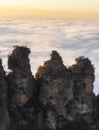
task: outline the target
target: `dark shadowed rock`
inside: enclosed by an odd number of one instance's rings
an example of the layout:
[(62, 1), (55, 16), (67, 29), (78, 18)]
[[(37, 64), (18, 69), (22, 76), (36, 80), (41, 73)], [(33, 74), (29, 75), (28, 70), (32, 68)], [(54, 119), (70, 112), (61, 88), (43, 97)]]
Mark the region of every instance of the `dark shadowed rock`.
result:
[[(51, 57), (50, 60), (46, 61), (42, 67), (41, 65), (38, 69), (38, 72), (36, 73), (36, 77), (39, 81), (40, 78), (42, 81), (40, 85), (40, 92), (39, 99), (41, 104), (44, 109), (44, 113), (46, 116), (44, 120), (45, 121), (44, 123), (45, 129), (50, 129), (55, 130), (58, 118), (62, 117), (62, 121), (63, 120), (67, 117), (66, 108), (66, 103), (67, 105), (69, 101), (73, 99), (74, 87), (73, 81), (71, 77), (71, 73), (68, 70), (64, 65), (61, 57), (56, 51), (52, 51)], [(61, 123), (61, 120), (60, 121)]]
[[(32, 75), (30, 68), (29, 58), (28, 57), (30, 53), (30, 50), (28, 48), (24, 47), (20, 47), (16, 46), (12, 53), (8, 58), (8, 68), (12, 70), (12, 72), (8, 74), (7, 79), (9, 86), (9, 91), (8, 95), (9, 101), (9, 109), (11, 121), (11, 126), (10, 130), (21, 130), (25, 129), (27, 130), (32, 124), (33, 126), (33, 121), (35, 120), (35, 116), (31, 114), (35, 113), (34, 112), (34, 107), (33, 107), (35, 100), (34, 94), (35, 88), (35, 80), (33, 76)], [(31, 98), (32, 98), (32, 102), (31, 102)], [(30, 105), (30, 101), (31, 103)]]
[[(67, 128), (68, 126), (68, 130), (71, 129), (75, 130), (80, 129), (82, 130), (87, 129), (85, 130), (90, 129), (90, 130), (95, 128), (94, 122), (93, 122), (95, 118), (95, 108), (94, 104), (95, 100), (95, 96), (93, 92), (93, 83), (95, 78), (94, 77), (94, 68), (89, 59), (84, 57), (83, 56), (76, 59), (76, 64), (72, 66), (68, 69), (64, 66), (61, 56), (56, 52), (58, 51), (52, 51), (51, 57), (50, 60), (46, 61), (43, 65), (39, 67), (37, 73), (36, 72), (36, 77), (41, 84), (40, 85), (40, 92), (39, 99), (41, 104), (44, 109), (45, 117), (44, 121), (46, 129), (51, 129), (55, 130), (62, 129), (62, 130)], [(69, 126), (67, 125), (70, 124)]]
[[(96, 126), (93, 126), (93, 122), (95, 118), (95, 94), (93, 92), (93, 87), (94, 89), (93, 84), (95, 79), (94, 72), (94, 68), (89, 59), (82, 56), (82, 57), (77, 58), (76, 60), (76, 64), (75, 64), (68, 69), (71, 71), (73, 80), (74, 80), (74, 97), (73, 101), (69, 104), (68, 105), (67, 107), (69, 108), (69, 114), (71, 113), (72, 117), (73, 115), (76, 120), (77, 113), (78, 114), (79, 114), (81, 119), (84, 123), (85, 124), (89, 126), (90, 126), (89, 128), (91, 129), (91, 124), (92, 126), (92, 128)], [(71, 106), (75, 106), (75, 110), (73, 107)]]
[(68, 68), (64, 65), (61, 57), (57, 51), (52, 51), (50, 59), (44, 62), (43, 66), (39, 67), (36, 74), (36, 79), (32, 76), (29, 58), (30, 50), (26, 47), (19, 46), (15, 46), (14, 50), (12, 52), (8, 58), (8, 68), (12, 71), (6, 76), (2, 66), (2, 63), (0, 59), (0, 130), (99, 130), (99, 95), (95, 96), (93, 90), (94, 86), (93, 84), (95, 79), (94, 72), (94, 68), (91, 62), (88, 58), (82, 56), (76, 59), (76, 64), (75, 64)]
[(96, 124), (96, 130), (99, 130), (99, 93), (96, 97), (96, 118), (94, 124)]
[(22, 47), (16, 46), (13, 48), (15, 48), (12, 53), (13, 54), (9, 55), (8, 60), (8, 68), (14, 71), (17, 69), (21, 70), (21, 69), (30, 73), (30, 65), (28, 55), (29, 57), (30, 52), (29, 48), (25, 47)]
[(0, 58), (0, 130), (8, 130), (9, 124), (10, 123), (8, 111), (7, 106), (7, 89), (6, 78), (5, 73), (2, 66), (2, 62)]

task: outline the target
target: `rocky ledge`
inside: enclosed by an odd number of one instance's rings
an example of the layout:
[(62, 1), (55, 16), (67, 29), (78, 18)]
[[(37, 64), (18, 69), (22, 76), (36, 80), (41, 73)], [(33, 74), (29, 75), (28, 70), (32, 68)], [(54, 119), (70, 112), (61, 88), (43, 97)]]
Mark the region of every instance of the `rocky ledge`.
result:
[(88, 58), (82, 56), (76, 59), (76, 63), (68, 68), (63, 64), (62, 58), (57, 51), (52, 51), (50, 59), (44, 62), (43, 66), (39, 67), (35, 76), (32, 75), (31, 68), (29, 61), (30, 48), (20, 46), (16, 46), (12, 52), (8, 57), (8, 68), (12, 71), (6, 75), (2, 65), (2, 61), (0, 58), (0, 130), (99, 130), (99, 95), (96, 97), (93, 91), (94, 85), (93, 85), (95, 78), (94, 72), (94, 68), (91, 62)]

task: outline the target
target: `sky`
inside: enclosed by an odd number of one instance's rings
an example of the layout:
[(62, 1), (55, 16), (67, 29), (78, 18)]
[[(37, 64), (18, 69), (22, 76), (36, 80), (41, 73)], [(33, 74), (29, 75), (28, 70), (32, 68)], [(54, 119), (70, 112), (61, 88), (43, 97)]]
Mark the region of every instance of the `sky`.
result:
[[(62, 14), (64, 15), (71, 14), (69, 15), (74, 14), (74, 15), (76, 14), (83, 15), (87, 14), (88, 16), (92, 15), (90, 16), (99, 16), (99, 0), (0, 0), (0, 14), (15, 14), (19, 13), (24, 14), (28, 14), (28, 13), (32, 14), (31, 12), (39, 14), (51, 14), (55, 13), (53, 14), (59, 14), (60, 16)], [(61, 12), (61, 14), (60, 14), (58, 13)], [(49, 12), (50, 10), (50, 13)]]
[[(99, 18), (99, 0), (0, 0), (0, 16), (4, 15), (9, 15), (13, 16), (22, 15), (22, 16), (26, 15), (28, 16), (53, 17), (56, 19), (39, 19), (23, 17), (23, 20), (19, 17), (12, 18), (8, 17), (0, 17), (0, 48), (1, 56), (3, 60), (3, 65), (6, 71), (7, 69), (7, 58), (8, 54), (12, 52), (12, 47), (15, 45), (20, 45), (27, 46), (31, 49), (32, 53), (30, 57), (31, 57), (31, 68), (34, 75), (39, 65), (43, 64), (44, 61), (48, 59), (50, 54), (53, 49), (57, 50), (62, 56), (65, 65), (68, 66), (72, 65), (77, 57), (83, 55), (90, 58), (96, 69), (95, 70), (96, 79), (95, 80), (95, 88), (94, 90), (96, 94), (99, 93), (99, 38), (99, 19), (91, 20), (88, 18)], [(83, 17), (88, 19), (84, 19), (57, 19), (56, 17), (60, 18), (71, 17), (69, 18), (78, 17)], [(16, 19), (19, 18), (21, 19)]]

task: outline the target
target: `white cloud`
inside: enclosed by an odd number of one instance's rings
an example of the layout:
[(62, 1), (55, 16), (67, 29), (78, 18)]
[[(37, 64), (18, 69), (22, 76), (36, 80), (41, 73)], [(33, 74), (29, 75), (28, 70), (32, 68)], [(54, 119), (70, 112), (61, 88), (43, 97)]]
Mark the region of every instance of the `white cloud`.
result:
[(97, 55), (98, 54), (99, 56), (99, 48), (94, 50), (91, 52)]
[(0, 55), (3, 59), (3, 64), (5, 69), (7, 70), (7, 56), (12, 50), (15, 45), (27, 46), (27, 47), (31, 48), (31, 56), (30, 54), (31, 67), (34, 75), (39, 65), (42, 65), (45, 60), (49, 59), (49, 56), (52, 50), (57, 50), (63, 58), (64, 63), (66, 66), (71, 65), (75, 62), (75, 58), (84, 55), (85, 57), (89, 57), (92, 61), (96, 68), (96, 74), (95, 89), (95, 93), (99, 93), (99, 87), (98, 89), (99, 83), (99, 28), (98, 30), (99, 25), (99, 21), (88, 21), (74, 20), (46, 19), (25, 19), (27, 18), (20, 19), (18, 18), (16, 19), (5, 18), (0, 21), (0, 51), (1, 51)]

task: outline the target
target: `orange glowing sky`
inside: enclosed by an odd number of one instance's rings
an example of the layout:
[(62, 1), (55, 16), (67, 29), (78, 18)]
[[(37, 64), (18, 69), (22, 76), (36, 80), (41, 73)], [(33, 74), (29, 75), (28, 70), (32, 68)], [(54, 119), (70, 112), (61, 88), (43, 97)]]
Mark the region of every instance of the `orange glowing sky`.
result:
[(62, 17), (69, 16), (82, 16), (99, 17), (99, 0), (3, 0), (1, 1), (0, 2), (0, 15), (6, 14), (13, 15), (35, 15), (42, 16), (40, 15), (49, 16), (58, 16)]

